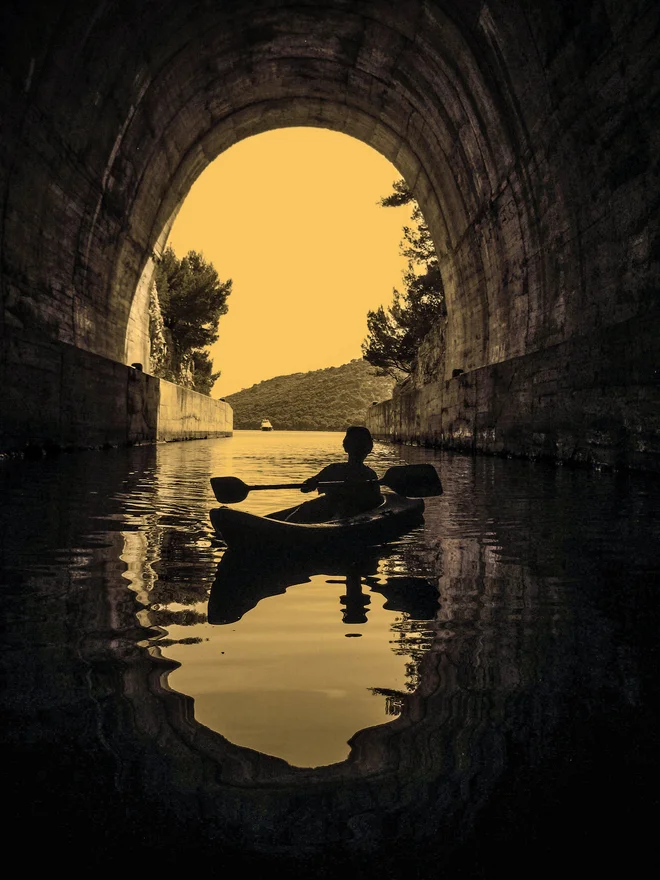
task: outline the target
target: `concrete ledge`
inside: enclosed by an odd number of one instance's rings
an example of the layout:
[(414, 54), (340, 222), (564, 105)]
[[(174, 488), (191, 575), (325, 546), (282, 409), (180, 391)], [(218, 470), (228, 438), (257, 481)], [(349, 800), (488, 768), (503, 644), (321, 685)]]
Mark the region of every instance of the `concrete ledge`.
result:
[(6, 332), (0, 350), (0, 455), (34, 450), (94, 448), (149, 443), (159, 440), (178, 440), (228, 436), (233, 432), (233, 412), (229, 404), (177, 386), (122, 364), (65, 343)]
[(480, 453), (551, 459), (579, 464), (660, 472), (660, 359), (657, 354), (660, 323), (657, 309), (644, 316), (534, 353), (466, 373), (447, 381), (435, 382), (371, 407), (367, 414), (367, 425), (377, 439)]

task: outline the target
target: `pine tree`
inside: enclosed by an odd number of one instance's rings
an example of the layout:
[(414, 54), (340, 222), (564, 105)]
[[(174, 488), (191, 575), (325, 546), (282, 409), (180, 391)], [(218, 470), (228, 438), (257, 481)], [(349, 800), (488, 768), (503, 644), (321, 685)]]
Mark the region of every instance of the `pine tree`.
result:
[[(152, 320), (151, 325), (152, 347), (161, 335), (164, 339), (166, 352), (161, 354), (154, 368), (154, 374), (189, 387), (208, 395), (220, 374), (212, 370), (213, 364), (206, 349), (218, 339), (218, 326), (220, 317), (228, 312), (227, 299), (231, 292), (232, 280), (220, 281), (217, 271), (201, 254), (191, 251), (179, 261), (172, 248), (168, 247), (157, 264), (154, 275), (155, 293), (152, 302)], [(154, 301), (159, 303), (162, 327), (153, 305)]]
[(403, 276), (403, 293), (394, 288), (392, 304), (387, 309), (381, 306), (367, 315), (367, 336), (362, 345), (363, 357), (377, 369), (379, 375), (389, 375), (398, 380), (413, 371), (420, 344), (436, 321), (446, 315), (444, 292), (437, 256), (430, 233), (419, 207), (405, 181), (402, 179), (394, 182), (392, 193), (379, 202), (384, 207), (397, 207), (412, 203), (411, 225), (404, 225), (400, 252), (407, 260), (407, 268)]

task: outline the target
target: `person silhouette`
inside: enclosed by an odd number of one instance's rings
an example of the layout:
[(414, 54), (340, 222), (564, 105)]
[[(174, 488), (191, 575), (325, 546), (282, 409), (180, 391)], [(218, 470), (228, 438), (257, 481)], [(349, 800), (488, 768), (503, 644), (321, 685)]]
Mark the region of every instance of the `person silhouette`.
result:
[(340, 597), (340, 602), (344, 607), (342, 615), (343, 623), (348, 624), (361, 624), (367, 622), (368, 607), (371, 601), (370, 596), (363, 594), (362, 584), (362, 580), (358, 571), (348, 571), (346, 578), (346, 594)]
[[(297, 522), (321, 522), (354, 515), (377, 507), (383, 501), (376, 472), (363, 463), (373, 448), (373, 440), (368, 429), (362, 426), (352, 426), (347, 429), (343, 442), (343, 447), (348, 456), (348, 462), (330, 464), (302, 484), (301, 492), (308, 493), (317, 490), (322, 497), (299, 506), (288, 519)], [(322, 485), (331, 483), (335, 485)]]

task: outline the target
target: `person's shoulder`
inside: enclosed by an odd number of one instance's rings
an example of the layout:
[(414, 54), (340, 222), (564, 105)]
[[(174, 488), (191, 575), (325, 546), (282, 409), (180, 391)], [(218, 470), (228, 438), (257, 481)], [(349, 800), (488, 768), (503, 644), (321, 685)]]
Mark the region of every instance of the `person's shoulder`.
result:
[(343, 463), (333, 463), (323, 468), (318, 474), (318, 478), (330, 479), (344, 473), (346, 469), (346, 465)]
[(364, 473), (370, 478), (374, 479), (378, 479), (378, 476), (375, 470), (366, 465), (364, 465)]

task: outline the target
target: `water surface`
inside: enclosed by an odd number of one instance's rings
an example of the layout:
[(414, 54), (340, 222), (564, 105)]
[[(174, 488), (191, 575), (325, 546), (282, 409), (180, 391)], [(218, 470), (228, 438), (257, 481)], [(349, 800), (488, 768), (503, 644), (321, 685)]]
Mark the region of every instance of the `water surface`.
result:
[[(352, 567), (340, 562), (318, 571), (276, 572), (256, 556), (248, 578), (230, 570), (223, 545), (212, 532), (210, 476), (234, 474), (249, 483), (301, 481), (342, 455), (340, 433), (238, 432), (232, 438), (2, 462), (2, 576), (6, 638), (3, 645), (5, 738), (14, 771), (9, 788), (21, 824), (39, 819), (55, 840), (94, 841), (95, 853), (150, 846), (164, 853), (176, 838), (182, 853), (181, 823), (192, 823), (186, 846), (240, 855), (269, 853), (295, 860), (316, 852), (362, 859), (376, 872), (380, 859), (422, 875), (440, 852), (479, 873), (475, 853), (488, 846), (492, 865), (500, 840), (534, 840), (551, 830), (587, 849), (588, 832), (574, 824), (586, 810), (604, 831), (620, 839), (651, 806), (650, 771), (658, 761), (654, 719), (657, 708), (657, 600), (660, 492), (657, 481), (640, 476), (570, 470), (529, 462), (460, 456), (378, 443), (369, 462), (379, 473), (403, 461), (433, 461), (443, 478), (444, 496), (427, 500), (424, 526)], [(302, 500), (297, 490), (253, 492), (239, 507), (264, 514)], [(625, 814), (605, 809), (605, 797), (627, 805)]]

